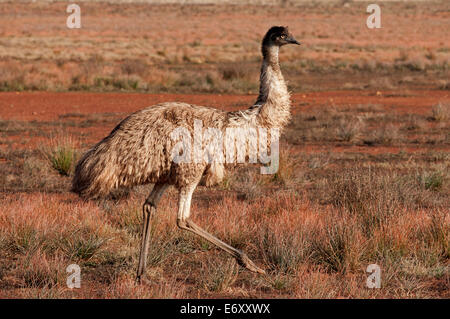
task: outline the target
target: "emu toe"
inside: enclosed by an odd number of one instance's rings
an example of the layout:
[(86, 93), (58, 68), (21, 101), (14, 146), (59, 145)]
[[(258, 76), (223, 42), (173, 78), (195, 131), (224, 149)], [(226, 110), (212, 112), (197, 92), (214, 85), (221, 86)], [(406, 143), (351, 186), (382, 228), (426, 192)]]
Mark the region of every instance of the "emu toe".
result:
[(248, 258), (248, 257), (244, 252), (237, 260), (240, 265), (244, 267), (253, 272), (259, 273), (261, 274), (265, 274), (265, 271), (257, 266), (256, 266), (254, 262)]

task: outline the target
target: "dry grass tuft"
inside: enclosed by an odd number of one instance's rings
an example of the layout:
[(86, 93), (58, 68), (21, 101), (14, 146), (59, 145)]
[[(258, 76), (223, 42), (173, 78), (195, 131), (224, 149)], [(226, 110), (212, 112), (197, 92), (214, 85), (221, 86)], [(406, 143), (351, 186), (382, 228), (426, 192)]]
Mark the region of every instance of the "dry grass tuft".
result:
[(445, 103), (439, 102), (439, 103), (432, 106), (432, 117), (435, 121), (442, 122), (448, 121), (450, 118), (450, 103)]
[(50, 256), (39, 249), (31, 251), (16, 262), (16, 269), (13, 270), (18, 281), (19, 287), (28, 288), (50, 289), (56, 287), (57, 285), (65, 282), (64, 277), (64, 266), (62, 262), (62, 258), (59, 256)]
[(316, 229), (314, 234), (311, 238), (311, 257), (314, 262), (328, 270), (343, 273), (356, 270), (360, 264), (360, 259), (363, 252), (362, 247), (364, 243), (358, 231), (358, 226), (355, 227), (355, 221), (350, 218), (341, 217), (337, 223), (335, 220), (327, 222), (323, 229)]
[(348, 142), (354, 141), (355, 140), (360, 137), (361, 133), (361, 129), (363, 125), (362, 120), (359, 118), (355, 119), (340, 119), (337, 126), (335, 135), (343, 141)]
[(238, 265), (234, 259), (228, 258), (226, 261), (218, 260), (215, 258), (203, 263), (202, 268), (205, 275), (202, 278), (200, 284), (203, 288), (210, 292), (223, 292), (229, 290), (234, 283), (238, 277), (239, 269)]

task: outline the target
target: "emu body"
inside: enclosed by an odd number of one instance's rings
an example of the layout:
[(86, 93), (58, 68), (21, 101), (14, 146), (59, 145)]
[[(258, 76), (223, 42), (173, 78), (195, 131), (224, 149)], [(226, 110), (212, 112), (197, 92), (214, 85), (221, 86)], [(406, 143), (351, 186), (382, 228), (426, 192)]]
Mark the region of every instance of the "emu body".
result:
[(83, 196), (93, 198), (106, 195), (112, 190), (119, 187), (128, 187), (151, 183), (165, 183), (179, 187), (183, 187), (191, 183), (192, 175), (198, 176), (199, 172), (204, 172), (207, 165), (202, 163), (184, 164), (177, 164), (173, 162), (170, 155), (175, 143), (170, 137), (171, 132), (180, 126), (193, 130), (194, 119), (201, 119), (205, 126), (222, 129), (227, 116), (226, 112), (210, 108), (181, 103), (164, 103), (149, 107), (134, 113), (122, 121), (110, 134), (91, 149), (84, 155), (76, 166), (73, 184), (73, 190)]
[(143, 205), (144, 219), (139, 264), (137, 274), (138, 281), (145, 271), (150, 232), (150, 221), (165, 190), (172, 184), (179, 192), (177, 225), (182, 229), (191, 231), (213, 243), (236, 258), (241, 265), (252, 271), (260, 273), (265, 273), (251, 261), (244, 252), (234, 248), (208, 233), (193, 222), (190, 218), (190, 210), (192, 195), (197, 185), (201, 182), (208, 186), (218, 183), (223, 178), (225, 165), (221, 163), (195, 162), (179, 163), (173, 162), (172, 151), (176, 143), (170, 137), (175, 128), (184, 127), (193, 133), (195, 120), (201, 120), (203, 127), (217, 129), (224, 133), (226, 129), (231, 127), (281, 129), (290, 119), (290, 97), (278, 61), (279, 48), (288, 43), (299, 44), (285, 27), (272, 27), (266, 34), (262, 43), (263, 60), (260, 79), (260, 92), (256, 103), (248, 109), (234, 112), (226, 112), (211, 108), (176, 102), (158, 104), (133, 113), (116, 126), (111, 133), (86, 153), (77, 164), (72, 187), (73, 191), (86, 198), (94, 198), (106, 195), (112, 190), (121, 187), (129, 187), (151, 183), (155, 186)]

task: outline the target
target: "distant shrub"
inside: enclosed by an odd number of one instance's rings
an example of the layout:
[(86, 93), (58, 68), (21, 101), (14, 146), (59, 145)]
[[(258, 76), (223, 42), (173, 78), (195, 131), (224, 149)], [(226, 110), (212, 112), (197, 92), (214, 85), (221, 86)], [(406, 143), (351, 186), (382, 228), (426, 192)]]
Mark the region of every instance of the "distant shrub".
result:
[(146, 74), (148, 70), (148, 64), (144, 61), (140, 59), (124, 59), (120, 65), (121, 72), (129, 76), (134, 74), (141, 75), (141, 76)]
[(98, 89), (105, 90), (113, 90), (115, 89), (128, 91), (126, 90), (135, 90), (139, 89), (139, 79), (135, 78), (130, 78), (126, 79), (116, 78), (98, 77), (94, 79), (94, 87)]
[(357, 119), (348, 120), (346, 119), (341, 119), (338, 124), (338, 125), (336, 129), (336, 133), (337, 137), (344, 141), (349, 142), (355, 140), (361, 133), (361, 123), (362, 122)]
[(223, 79), (227, 80), (240, 79), (245, 78), (249, 76), (253, 70), (252, 68), (251, 70), (248, 64), (240, 63), (230, 63), (232, 64), (227, 64), (220, 67), (219, 70), (223, 78)]
[(395, 142), (396, 142), (400, 139), (401, 135), (400, 131), (399, 131), (398, 127), (397, 127), (393, 125), (389, 124), (374, 130), (368, 137), (364, 139), (364, 143), (371, 145), (372, 144), (390, 145)]
[(439, 103), (432, 106), (432, 118), (436, 121), (442, 122), (446, 121), (450, 119), (450, 103), (445, 103), (439, 102)]

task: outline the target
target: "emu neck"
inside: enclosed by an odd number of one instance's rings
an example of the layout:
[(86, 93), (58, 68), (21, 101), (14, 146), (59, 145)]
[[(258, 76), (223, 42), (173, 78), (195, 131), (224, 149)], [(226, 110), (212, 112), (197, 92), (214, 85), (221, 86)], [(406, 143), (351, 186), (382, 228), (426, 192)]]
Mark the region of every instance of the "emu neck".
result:
[(262, 125), (268, 127), (274, 127), (281, 128), (285, 126), (289, 120), (290, 116), (290, 98), (288, 90), (281, 71), (278, 58), (279, 48), (278, 46), (270, 46), (262, 48), (264, 58), (261, 69), (260, 82), (260, 89), (258, 98), (255, 104), (259, 106), (258, 122)]

